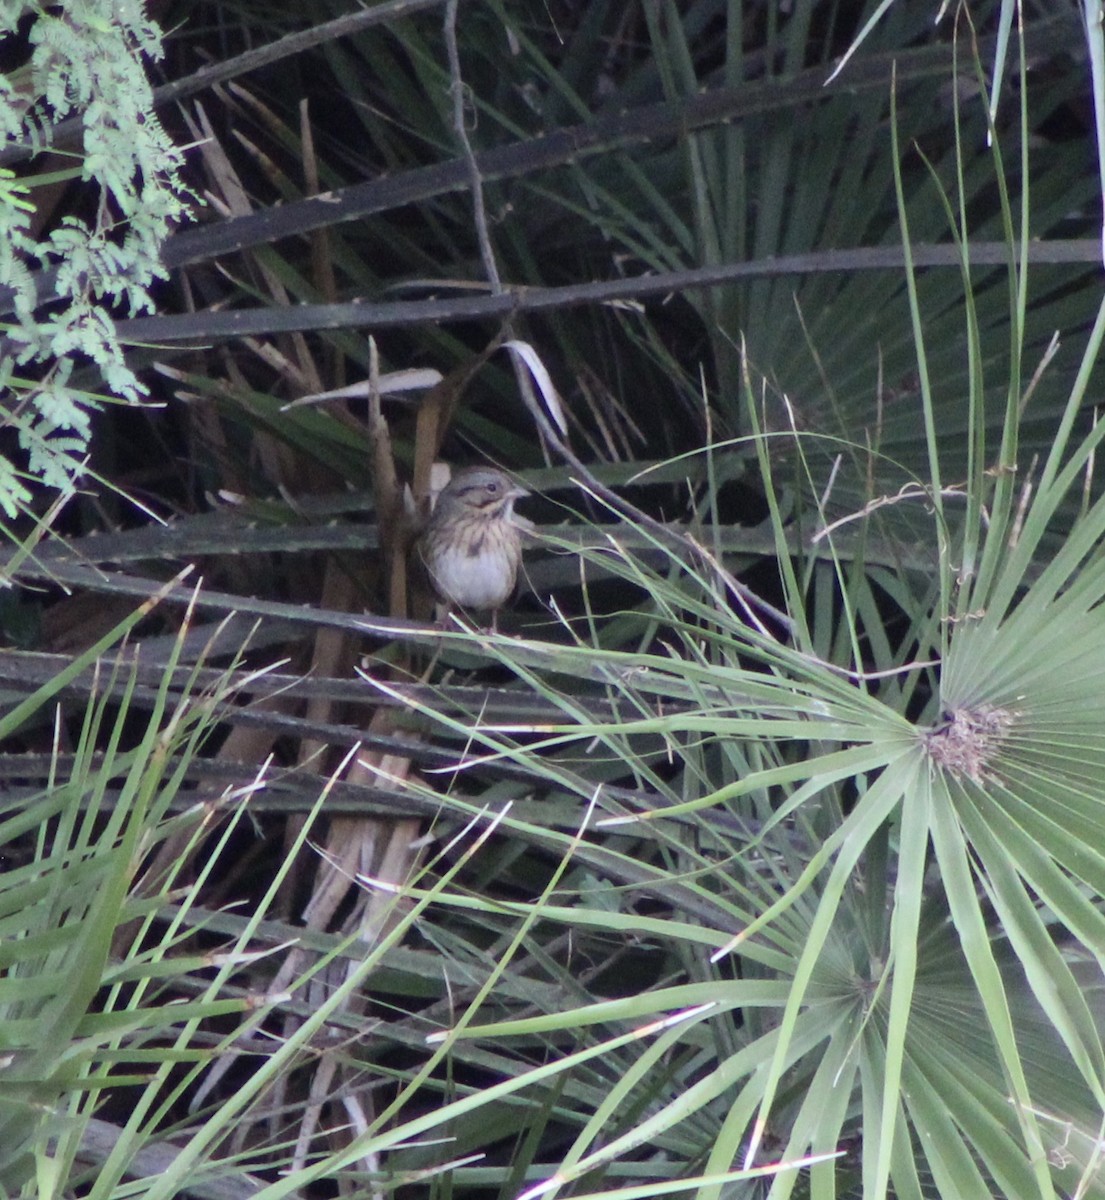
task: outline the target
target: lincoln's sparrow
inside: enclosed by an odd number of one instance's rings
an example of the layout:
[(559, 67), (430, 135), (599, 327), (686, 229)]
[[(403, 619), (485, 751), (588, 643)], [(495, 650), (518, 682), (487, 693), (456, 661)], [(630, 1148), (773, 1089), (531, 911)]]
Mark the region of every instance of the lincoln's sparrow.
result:
[(458, 471), (438, 497), (435, 508), (417, 547), (434, 590), (444, 605), (476, 610), (491, 610), (493, 615), (512, 595), (522, 554), (520, 529), (513, 512), (514, 501), (530, 494), (495, 468), (473, 467)]

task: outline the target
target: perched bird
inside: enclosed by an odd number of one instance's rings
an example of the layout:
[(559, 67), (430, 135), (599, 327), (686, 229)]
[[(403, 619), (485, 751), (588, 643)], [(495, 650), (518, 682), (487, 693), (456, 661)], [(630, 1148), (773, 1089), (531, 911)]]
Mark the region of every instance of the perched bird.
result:
[(470, 467), (458, 471), (439, 495), (432, 515), (418, 542), (418, 550), (433, 589), (445, 607), (491, 611), (494, 629), (496, 612), (513, 595), (522, 554), (521, 533), (523, 518), (514, 517), (514, 502), (530, 494), (497, 469), (485, 467)]

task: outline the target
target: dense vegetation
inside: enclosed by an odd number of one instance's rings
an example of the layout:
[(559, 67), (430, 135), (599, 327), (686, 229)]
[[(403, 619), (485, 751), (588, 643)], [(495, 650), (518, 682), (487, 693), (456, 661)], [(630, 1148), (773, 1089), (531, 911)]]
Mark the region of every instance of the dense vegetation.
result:
[[(170, 3), (121, 3), (6, 5), (5, 177), (5, 566), (0, 838), (0, 1195), (21, 1196), (785, 1197), (1104, 1196), (1105, 646), (1105, 503), (1095, 470), (1101, 345), (1101, 189), (1094, 163), (1102, 31), (1077, 9), (1037, 13), (984, 3), (935, 16), (925, 6), (592, 0)], [(410, 554), (441, 468), (495, 462), (532, 491), (522, 593), (497, 624), (437, 623)]]

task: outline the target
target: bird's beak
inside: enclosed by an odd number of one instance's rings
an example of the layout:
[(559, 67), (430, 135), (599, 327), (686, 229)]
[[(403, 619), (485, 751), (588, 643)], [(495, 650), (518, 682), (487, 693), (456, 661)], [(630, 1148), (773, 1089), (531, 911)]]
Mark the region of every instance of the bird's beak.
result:
[(512, 499), (520, 499), (530, 496), (531, 492), (512, 481), (508, 495)]

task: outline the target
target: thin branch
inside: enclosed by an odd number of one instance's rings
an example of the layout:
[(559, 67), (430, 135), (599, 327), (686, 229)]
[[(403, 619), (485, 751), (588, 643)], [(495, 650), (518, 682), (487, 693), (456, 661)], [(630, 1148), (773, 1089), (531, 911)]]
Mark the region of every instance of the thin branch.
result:
[[(623, 304), (698, 288), (721, 287), (738, 280), (870, 270), (902, 270), (903, 258), (901, 247), (878, 246), (773, 257), (548, 288), (506, 286), (500, 294), (384, 303), (301, 304), (283, 308), (256, 308), (139, 318), (115, 323), (120, 340), (130, 344), (217, 340), (274, 333), (336, 329), (383, 329), (465, 321), (501, 321), (517, 313), (555, 310), (592, 304)], [(1096, 239), (1071, 239), (1032, 243), (1029, 248), (1029, 263), (1098, 264), (1099, 246)], [(961, 251), (952, 244), (914, 245), (911, 259), (916, 267), (961, 267)], [(972, 263), (977, 266), (1004, 266), (1009, 256), (1005, 243), (982, 242), (971, 245)]]
[(449, 66), (451, 99), (453, 104), (454, 130), (462, 149), (462, 160), (466, 169), (474, 210), (474, 220), (482, 263), (493, 295), (499, 294), (503, 289), (489, 233), (481, 173), (468, 135), (465, 99), (467, 88), (462, 78), (456, 30), (458, 0), (447, 0), (444, 28), (444, 35)]
[[(224, 62), (217, 62), (201, 68), (182, 78), (156, 88), (152, 97), (155, 107), (163, 106), (305, 51), (325, 42), (332, 41), (382, 23), (403, 18), (441, 5), (444, 0), (388, 0), (369, 8), (350, 13), (285, 36), (265, 45), (251, 49)], [(41, 149), (29, 143), (14, 142), (0, 151), (0, 164), (7, 164), (31, 157)], [(53, 144), (62, 145), (77, 136), (83, 128), (84, 119), (82, 115), (62, 122), (53, 130)]]

